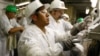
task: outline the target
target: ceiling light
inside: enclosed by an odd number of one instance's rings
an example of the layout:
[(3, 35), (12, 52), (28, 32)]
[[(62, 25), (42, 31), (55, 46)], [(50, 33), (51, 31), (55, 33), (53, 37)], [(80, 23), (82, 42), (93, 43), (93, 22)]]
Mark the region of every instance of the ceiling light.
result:
[(86, 9), (85, 13), (88, 14), (89, 14), (89, 10), (90, 12), (89, 8), (86, 8)]

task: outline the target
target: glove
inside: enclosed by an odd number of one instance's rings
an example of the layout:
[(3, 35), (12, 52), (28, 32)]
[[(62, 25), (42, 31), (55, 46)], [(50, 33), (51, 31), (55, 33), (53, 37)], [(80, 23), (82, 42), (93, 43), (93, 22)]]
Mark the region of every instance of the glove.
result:
[(68, 40), (63, 42), (63, 47), (65, 51), (72, 49), (74, 46), (75, 48), (74, 42), (73, 44), (72, 39), (68, 39)]

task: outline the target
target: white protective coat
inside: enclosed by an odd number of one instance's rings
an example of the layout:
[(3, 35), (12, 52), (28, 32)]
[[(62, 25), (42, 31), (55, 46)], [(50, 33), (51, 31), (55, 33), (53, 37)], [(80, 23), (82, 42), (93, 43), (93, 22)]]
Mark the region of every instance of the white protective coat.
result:
[(67, 40), (68, 35), (67, 37), (65, 33), (65, 35), (60, 34), (56, 32), (51, 29), (47, 28), (46, 29), (45, 27), (46, 31), (44, 34), (40, 29), (40, 27), (39, 29), (36, 25), (32, 25), (30, 26), (23, 32), (19, 41), (18, 46), (19, 56), (59, 56), (59, 53), (60, 55), (63, 49), (62, 46), (58, 43), (54, 42), (57, 41), (63, 41)]
[[(57, 23), (51, 15), (49, 18), (49, 20), (50, 22), (48, 26), (46, 26), (58, 32), (63, 34), (66, 33), (68, 35), (66, 36), (71, 36), (70, 31), (71, 30), (73, 26), (72, 25), (68, 23), (68, 24), (62, 19), (60, 19)], [(83, 46), (79, 43), (76, 44), (75, 42), (76, 47), (81, 51), (82, 49), (82, 52), (83, 52)], [(80, 48), (81, 48), (82, 48), (81, 50)]]
[(18, 21), (18, 23), (26, 28), (27, 28), (28, 24), (26, 17), (23, 17), (22, 19)]
[(62, 19), (60, 19), (57, 23), (51, 15), (49, 17), (49, 24), (50, 25), (46, 26), (60, 33), (63, 33), (64, 35), (65, 31), (68, 36), (71, 36), (69, 31), (68, 33), (69, 30), (70, 32), (70, 30), (73, 26), (69, 24), (66, 23), (68, 22), (66, 22)]

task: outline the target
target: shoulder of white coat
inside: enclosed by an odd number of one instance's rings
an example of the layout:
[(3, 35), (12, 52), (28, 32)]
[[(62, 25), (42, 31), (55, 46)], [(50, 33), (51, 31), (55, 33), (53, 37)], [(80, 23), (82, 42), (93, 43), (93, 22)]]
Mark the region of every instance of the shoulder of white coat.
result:
[(34, 25), (31, 25), (29, 26), (23, 31), (22, 36), (30, 36), (34, 34), (32, 33), (35, 33)]
[(8, 20), (7, 16), (4, 14), (2, 16), (1, 14), (0, 20)]
[(44, 28), (49, 31), (53, 31), (54, 30), (47, 26)]
[(51, 28), (47, 26), (48, 27), (45, 27), (47, 31), (54, 33), (56, 31)]

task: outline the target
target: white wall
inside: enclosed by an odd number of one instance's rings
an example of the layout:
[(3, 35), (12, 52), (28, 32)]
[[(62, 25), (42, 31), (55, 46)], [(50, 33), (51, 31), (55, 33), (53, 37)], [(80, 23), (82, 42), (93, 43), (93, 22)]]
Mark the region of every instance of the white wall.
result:
[(13, 4), (13, 2), (9, 2), (2, 0), (0, 0), (0, 16), (3, 12), (3, 8), (4, 8), (9, 4)]

